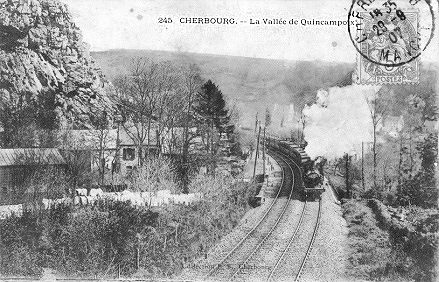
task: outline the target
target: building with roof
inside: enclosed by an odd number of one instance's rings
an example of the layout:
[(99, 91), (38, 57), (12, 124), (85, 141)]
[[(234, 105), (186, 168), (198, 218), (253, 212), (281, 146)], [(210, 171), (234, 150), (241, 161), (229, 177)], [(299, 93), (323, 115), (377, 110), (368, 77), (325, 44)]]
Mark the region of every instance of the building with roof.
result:
[(20, 148), (18, 149), (0, 149), (0, 205), (10, 204), (18, 204), (23, 203), (26, 190), (26, 183), (30, 176), (36, 169), (45, 168), (52, 168), (61, 170), (65, 169), (66, 163), (59, 150), (54, 148)]
[[(179, 127), (167, 128), (162, 128), (162, 133), (158, 134), (158, 128), (154, 125), (150, 129), (149, 143), (146, 134), (145, 128), (142, 136), (144, 137), (140, 145), (138, 143), (137, 128), (134, 126), (129, 127), (121, 126), (117, 129), (99, 130), (68, 130), (64, 132), (60, 132), (58, 139), (64, 141), (58, 142), (62, 144), (59, 148), (66, 159), (70, 159), (69, 154), (77, 154), (82, 151), (82, 157), (88, 159), (88, 163), (87, 167), (92, 171), (100, 171), (105, 170), (104, 175), (111, 175), (111, 172), (118, 172), (125, 175), (138, 166), (140, 156), (144, 157), (148, 154), (154, 154), (161, 153), (167, 155), (178, 155), (181, 151), (183, 136), (183, 128)], [(200, 149), (202, 142), (199, 136), (191, 138), (190, 149)], [(195, 136), (197, 128), (189, 128), (190, 135)], [(102, 183), (107, 181), (96, 181)]]
[(119, 129), (97, 130), (69, 130), (60, 134), (59, 140), (63, 138), (67, 141), (61, 142), (60, 150), (65, 157), (69, 159), (68, 155), (81, 153), (89, 160), (89, 167), (91, 171), (104, 170), (104, 175), (114, 170), (125, 174), (139, 165), (139, 159), (141, 155), (158, 153), (160, 150), (160, 146), (157, 140), (157, 134), (154, 128), (151, 131), (149, 138), (149, 143), (146, 137), (142, 140), (141, 145), (137, 144), (136, 128), (130, 128), (120, 127)]

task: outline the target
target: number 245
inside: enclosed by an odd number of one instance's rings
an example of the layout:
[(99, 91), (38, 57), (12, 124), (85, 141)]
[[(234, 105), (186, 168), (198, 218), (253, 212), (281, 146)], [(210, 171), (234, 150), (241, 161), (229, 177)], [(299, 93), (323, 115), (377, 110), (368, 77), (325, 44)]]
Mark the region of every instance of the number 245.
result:
[(158, 20), (159, 23), (172, 23), (172, 18), (168, 17), (169, 18), (163, 18), (159, 17)]

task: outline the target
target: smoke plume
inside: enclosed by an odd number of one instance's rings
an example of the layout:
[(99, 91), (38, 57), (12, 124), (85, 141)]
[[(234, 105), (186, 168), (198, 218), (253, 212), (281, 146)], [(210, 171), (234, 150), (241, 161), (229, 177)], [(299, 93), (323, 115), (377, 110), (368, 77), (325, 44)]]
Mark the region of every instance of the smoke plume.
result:
[(308, 143), (306, 150), (311, 157), (323, 156), (329, 159), (337, 158), (342, 156), (346, 153), (353, 154), (361, 154), (361, 142), (372, 142), (372, 120), (367, 101), (371, 97), (379, 90), (379, 87), (373, 86), (350, 85), (345, 87), (332, 87), (327, 90), (319, 90), (317, 94), (317, 99), (316, 103), (303, 109), (303, 114), (306, 120), (305, 132), (305, 138)]

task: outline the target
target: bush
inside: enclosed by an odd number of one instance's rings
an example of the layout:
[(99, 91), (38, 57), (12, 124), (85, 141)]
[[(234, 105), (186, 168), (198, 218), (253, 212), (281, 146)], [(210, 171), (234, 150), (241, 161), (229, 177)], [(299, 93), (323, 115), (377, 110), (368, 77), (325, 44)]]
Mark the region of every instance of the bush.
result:
[(155, 225), (158, 214), (144, 208), (139, 209), (123, 202), (101, 202), (95, 207), (82, 207), (76, 210), (62, 205), (47, 211), (37, 214), (26, 213), (21, 219), (12, 217), (1, 221), (0, 225), (1, 235), (1, 275), (40, 275), (43, 267), (53, 268), (66, 275), (84, 276), (107, 275), (115, 275), (118, 265), (122, 266), (123, 275), (133, 273), (137, 270), (136, 259), (137, 251), (133, 249), (139, 245), (138, 237)]
[[(343, 205), (344, 209), (344, 216), (349, 224), (352, 251), (351, 260), (355, 270), (359, 273), (367, 274), (368, 279), (397, 279), (423, 281), (436, 281), (435, 267), (437, 263), (438, 229), (439, 214), (437, 210), (427, 210), (417, 207), (413, 207), (408, 216), (408, 221), (401, 221), (393, 219), (386, 206), (376, 199), (367, 200), (367, 204), (375, 214), (375, 218), (362, 202), (350, 201), (345, 201)], [(377, 256), (376, 261), (366, 259), (369, 251), (375, 255), (387, 244), (387, 256)], [(377, 260), (383, 260), (384, 264), (380, 266)], [(381, 243), (378, 238), (384, 239)], [(354, 258), (362, 258), (357, 260)]]
[(239, 222), (242, 217), (249, 208), (248, 202), (248, 198), (254, 195), (256, 188), (249, 184), (240, 182), (236, 182), (231, 178), (219, 176), (215, 177), (204, 175), (198, 175), (191, 184), (190, 188), (191, 192), (198, 192), (203, 193), (204, 197), (201, 201), (197, 202), (190, 206), (170, 205), (160, 215), (159, 220), (162, 232), (161, 236), (167, 238), (162, 248), (166, 250), (163, 254), (162, 269), (166, 275), (176, 274), (186, 265), (190, 264), (197, 258), (202, 256), (226, 234), (230, 232)]
[[(437, 257), (439, 236), (439, 212), (435, 209), (424, 209), (417, 207), (412, 207), (409, 212), (408, 219), (410, 222), (412, 227), (408, 229), (405, 237), (402, 237), (401, 243), (404, 250), (413, 260), (413, 277), (418, 281), (437, 281), (437, 274), (435, 270), (438, 261)], [(391, 234), (396, 238), (397, 234)]]
[(19, 274), (29, 276), (38, 276), (41, 272), (41, 265), (39, 265), (39, 256), (37, 252), (38, 246), (38, 241), (42, 231), (37, 216), (31, 213), (25, 212), (22, 217), (17, 217), (13, 216), (0, 222), (0, 255), (0, 274), (5, 275), (14, 275)]
[(135, 276), (145, 278), (176, 275), (187, 264), (202, 255), (224, 235), (231, 231), (249, 208), (247, 201), (249, 196), (254, 195), (254, 188), (248, 184), (235, 182), (230, 178), (199, 176), (192, 184), (191, 189), (203, 192), (204, 198), (190, 206), (180, 205), (167, 205), (157, 213), (146, 207), (135, 207), (126, 202), (98, 201), (95, 206), (75, 207), (60, 205), (44, 211), (24, 214), (22, 218), (10, 217), (0, 221), (0, 275), (41, 276), (44, 268), (50, 268), (63, 275), (78, 277), (90, 277), (113, 278), (119, 273), (125, 276)]
[(349, 245), (350, 251), (349, 260), (350, 264), (348, 268), (350, 276), (356, 279), (375, 280), (384, 280), (399, 281), (404, 280), (405, 257), (400, 255), (402, 251), (393, 249), (391, 247), (388, 234), (377, 226), (377, 222), (371, 210), (362, 202), (354, 200), (343, 200), (343, 216), (347, 221), (349, 229)]

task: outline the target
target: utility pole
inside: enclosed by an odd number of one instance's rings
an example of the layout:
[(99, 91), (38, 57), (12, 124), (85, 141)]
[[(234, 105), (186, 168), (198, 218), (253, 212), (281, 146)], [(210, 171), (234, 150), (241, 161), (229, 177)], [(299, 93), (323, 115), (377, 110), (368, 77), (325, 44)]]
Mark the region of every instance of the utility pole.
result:
[[(261, 120), (260, 122), (259, 120), (257, 125), (259, 129), (258, 136), (258, 142), (259, 144), (261, 129)], [(256, 153), (258, 158), (260, 157), (259, 151), (257, 149)]]
[(346, 152), (345, 158), (346, 156), (345, 169), (345, 181), (347, 197), (350, 198), (351, 191), (350, 187), (349, 174), (349, 169), (350, 163), (349, 165), (350, 158), (349, 160), (349, 156)]
[(256, 113), (255, 122), (255, 130), (254, 131), (256, 135), (258, 123), (258, 112)]
[(255, 158), (253, 174), (253, 179), (255, 183), (256, 168), (258, 156), (259, 144), (260, 135), (261, 131), (261, 127), (259, 127), (259, 129), (257, 137), (256, 151)]
[(361, 158), (362, 158), (361, 168), (361, 172), (362, 186), (363, 191), (365, 190), (364, 173), (364, 142), (362, 142), (361, 152), (362, 152)]
[(266, 158), (265, 153), (265, 146), (266, 134), (266, 130), (264, 126), (263, 137), (263, 171), (264, 179), (265, 181), (266, 167), (265, 162)]

